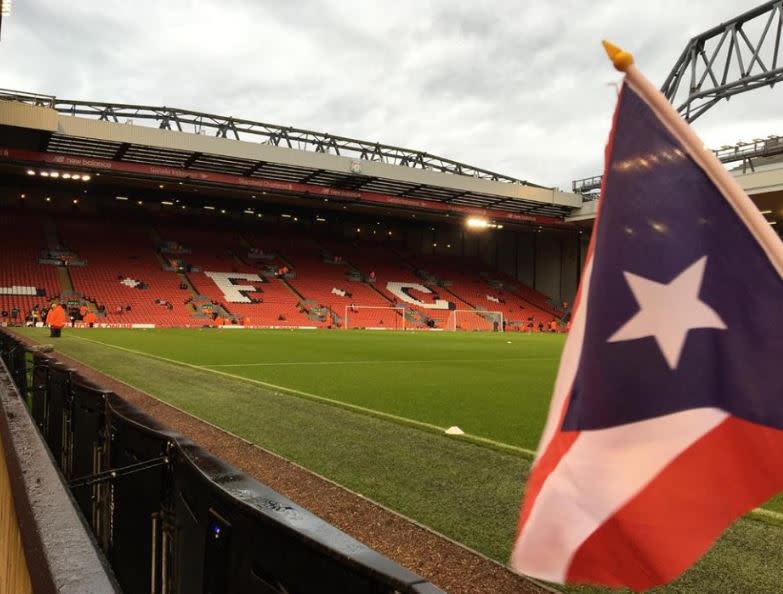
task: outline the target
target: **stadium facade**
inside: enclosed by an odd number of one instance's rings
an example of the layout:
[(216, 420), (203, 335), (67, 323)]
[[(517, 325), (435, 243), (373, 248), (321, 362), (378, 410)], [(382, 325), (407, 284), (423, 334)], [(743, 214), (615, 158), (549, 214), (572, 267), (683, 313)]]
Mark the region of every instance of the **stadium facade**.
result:
[[(108, 231), (121, 219), (125, 230), (154, 227), (153, 246), (145, 241), (146, 257), (156, 255), (164, 272), (189, 275), (181, 280), (195, 297), (206, 295), (229, 321), (270, 327), (297, 317), (299, 326), (341, 326), (348, 307), (409, 307), (407, 327), (486, 329), (509, 322), (517, 330), (563, 320), (575, 292), (590, 229), (568, 218), (582, 207), (585, 198), (422, 152), (302, 130), (178, 109), (60, 100), (55, 97), (7, 91), (0, 95), (0, 170), (6, 190), (2, 200), (20, 219), (8, 218), (9, 226), (25, 225), (23, 216), (42, 208), (51, 222), (38, 251), (59, 257), (67, 253), (66, 279), (33, 280), (28, 285), (3, 277), (5, 311), (14, 308), (13, 293), (59, 294), (73, 290), (88, 309), (111, 302), (100, 321), (189, 325), (187, 317), (147, 316), (114, 316), (123, 292), (143, 285), (146, 301), (162, 300), (180, 310), (180, 295), (172, 297), (161, 272), (113, 263), (120, 282), (111, 282), (106, 253), (129, 241), (134, 249), (123, 258), (138, 257), (139, 240), (111, 232), (114, 242), (96, 236), (98, 225), (80, 232), (78, 222), (101, 221)], [(360, 326), (400, 327), (397, 319), (371, 314)], [(213, 230), (196, 238), (173, 230), (179, 220), (180, 228)], [(284, 281), (296, 298), (277, 294), (272, 278)], [(440, 309), (488, 312), (475, 316), (462, 314), (463, 323)], [(216, 262), (210, 251), (233, 254), (233, 263)], [(191, 253), (170, 259), (172, 246)], [(292, 312), (292, 307), (307, 309), (306, 320)], [(138, 291), (127, 304), (139, 311)], [(345, 266), (340, 269), (326, 267), (330, 258)], [(308, 254), (301, 246), (316, 240)]]

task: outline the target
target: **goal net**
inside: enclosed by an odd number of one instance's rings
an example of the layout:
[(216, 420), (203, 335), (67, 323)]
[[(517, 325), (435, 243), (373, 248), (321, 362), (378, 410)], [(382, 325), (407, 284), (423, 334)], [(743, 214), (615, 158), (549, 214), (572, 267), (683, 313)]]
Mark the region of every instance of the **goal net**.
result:
[(401, 330), (406, 330), (405, 307), (393, 307), (349, 305), (345, 307), (344, 323), (343, 325), (345, 329)]
[(503, 312), (497, 311), (473, 310), (457, 309), (451, 311), (448, 329), (452, 331), (479, 331), (500, 332), (504, 332), (503, 323)]

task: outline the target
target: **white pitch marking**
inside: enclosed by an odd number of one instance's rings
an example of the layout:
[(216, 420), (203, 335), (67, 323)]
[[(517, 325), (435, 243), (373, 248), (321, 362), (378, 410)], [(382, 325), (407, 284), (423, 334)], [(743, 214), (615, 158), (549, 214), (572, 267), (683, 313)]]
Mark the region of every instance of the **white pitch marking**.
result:
[(557, 357), (522, 357), (520, 358), (466, 359), (441, 359), (419, 360), (360, 360), (354, 361), (350, 360), (338, 361), (297, 361), (275, 362), (244, 363), (226, 364), (199, 364), (200, 366), (209, 368), (216, 367), (259, 367), (267, 366), (271, 367), (278, 366), (315, 365), (341, 365), (364, 364), (417, 364), (421, 363), (484, 362), (534, 361), (557, 360)]

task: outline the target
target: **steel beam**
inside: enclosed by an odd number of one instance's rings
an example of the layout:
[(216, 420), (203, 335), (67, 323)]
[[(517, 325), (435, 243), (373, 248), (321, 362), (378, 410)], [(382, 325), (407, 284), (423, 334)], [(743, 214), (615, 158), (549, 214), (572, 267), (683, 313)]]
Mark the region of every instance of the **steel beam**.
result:
[[(732, 19), (698, 35), (689, 40), (661, 88), (662, 92), (688, 122), (692, 122), (723, 100), (729, 100), (732, 96), (766, 86), (772, 87), (783, 80), (783, 58), (781, 54), (781, 41), (783, 33), (783, 0), (771, 0)], [(766, 140), (759, 140), (713, 151), (723, 163), (743, 160), (743, 167), (752, 166), (751, 158), (783, 153), (783, 138), (771, 136)], [(602, 176), (573, 180), (572, 188), (575, 193), (587, 193), (600, 189)]]
[(313, 152), (333, 154), (361, 160), (375, 161), (395, 165), (441, 172), (481, 179), (540, 187), (527, 181), (424, 152), (376, 142), (370, 142), (337, 135), (194, 111), (174, 108), (71, 100), (11, 90), (0, 90), (0, 100), (13, 101), (50, 107), (65, 115), (91, 118), (107, 121), (124, 121), (171, 130), (173, 125), (179, 131), (203, 134), (208, 130), (215, 136), (262, 143)]
[(664, 83), (661, 90), (688, 122), (692, 122), (722, 100), (764, 86), (772, 87), (778, 82), (783, 81), (783, 68), (780, 57), (781, 35), (783, 31), (783, 0), (771, 0), (707, 31), (692, 38), (687, 44)]

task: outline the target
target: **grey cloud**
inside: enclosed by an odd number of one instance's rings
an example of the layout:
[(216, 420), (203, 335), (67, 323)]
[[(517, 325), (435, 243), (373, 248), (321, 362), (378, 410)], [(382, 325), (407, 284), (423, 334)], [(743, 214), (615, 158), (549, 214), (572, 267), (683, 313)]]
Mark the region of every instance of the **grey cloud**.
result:
[[(621, 79), (604, 58), (598, 41), (605, 36), (633, 50), (639, 64), (653, 82), (660, 85), (690, 36), (744, 11), (747, 3), (729, 0), (671, 0), (632, 4), (618, 0), (549, 2), (442, 0), (351, 1), (291, 0), (271, 3), (247, 0), (134, 0), (85, 0), (74, 4), (30, 0), (14, 4), (14, 15), (5, 21), (0, 49), (0, 85), (76, 98), (177, 106), (307, 128), (417, 148), (545, 184), (568, 187), (572, 179), (599, 173), (615, 98), (613, 84)], [(712, 146), (783, 132), (779, 115), (780, 89), (740, 96), (708, 113), (695, 127)]]

